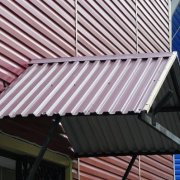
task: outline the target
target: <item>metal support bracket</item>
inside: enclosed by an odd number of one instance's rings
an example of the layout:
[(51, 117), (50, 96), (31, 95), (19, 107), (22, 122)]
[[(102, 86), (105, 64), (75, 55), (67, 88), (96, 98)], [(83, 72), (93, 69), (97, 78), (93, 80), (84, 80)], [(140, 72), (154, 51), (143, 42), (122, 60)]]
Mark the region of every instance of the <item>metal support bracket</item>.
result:
[(53, 120), (53, 124), (51, 128), (50, 128), (47, 136), (43, 144), (37, 157), (30, 171), (30, 173), (27, 179), (28, 180), (34, 180), (34, 176), (37, 170), (40, 163), (41, 162), (46, 151), (48, 146), (52, 139), (55, 133), (55, 132), (57, 129), (61, 120), (60, 116), (56, 116)]
[(140, 121), (141, 120), (154, 129), (158, 132), (160, 133), (167, 138), (171, 140), (179, 146), (180, 146), (180, 138), (178, 137), (170, 131), (157, 122), (156, 121), (154, 126), (153, 123), (152, 117), (149, 116), (146, 112), (142, 112), (139, 117)]
[(122, 179), (122, 180), (126, 180), (133, 165), (137, 157), (137, 155), (133, 155), (131, 160), (129, 164), (127, 169), (126, 170), (126, 171)]

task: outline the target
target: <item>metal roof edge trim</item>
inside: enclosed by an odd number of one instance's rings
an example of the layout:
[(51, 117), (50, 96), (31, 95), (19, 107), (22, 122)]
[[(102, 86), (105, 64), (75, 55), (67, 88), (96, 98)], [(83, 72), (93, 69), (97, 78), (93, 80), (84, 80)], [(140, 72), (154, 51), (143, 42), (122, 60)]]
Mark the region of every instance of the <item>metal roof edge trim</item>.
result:
[(98, 114), (95, 112), (89, 114), (79, 113), (76, 115), (70, 114), (72, 113), (67, 113), (63, 115), (57, 114), (59, 113), (54, 113), (54, 114), (50, 116), (46, 114), (41, 114), (38, 116), (33, 113), (34, 114), (29, 114), (26, 116), (21, 115), (23, 114), (18, 114), (15, 116), (8, 116), (10, 115), (4, 116), (0, 116), (0, 119), (4, 119), (9, 118), (7, 119), (23, 118), (40, 118), (44, 117), (51, 118), (64, 117), (79, 116), (79, 117), (82, 116), (108, 116), (106, 115), (110, 116), (114, 116), (123, 115), (123, 116), (130, 115), (138, 115), (141, 113), (136, 113), (132, 111), (127, 112), (129, 113), (123, 114), (122, 112), (118, 111), (114, 114), (111, 114), (107, 112), (101, 113), (103, 114)]
[(30, 63), (28, 64), (36, 64), (53, 63), (69, 62), (78, 61), (90, 61), (105, 60), (122, 59), (144, 58), (162, 57), (162, 55), (165, 56), (169, 57), (175, 52), (160, 52), (158, 53), (144, 53), (132, 54), (128, 54), (110, 55), (94, 56), (90, 56), (72, 57), (66, 57), (54, 58), (36, 59), (32, 59)]
[(175, 50), (173, 53), (172, 51), (172, 56), (170, 58), (163, 71), (155, 86), (155, 87), (151, 93), (151, 94), (146, 104), (143, 109), (145, 111), (148, 113), (149, 112), (152, 105), (159, 91), (162, 86), (162, 85), (164, 82), (169, 72), (177, 57), (177, 53)]
[[(110, 152), (112, 153), (85, 153), (81, 154), (75, 153), (74, 158), (81, 158), (96, 157), (102, 157), (117, 156), (128, 156), (130, 155), (129, 153), (125, 153), (119, 152), (121, 153), (112, 152), (114, 153)], [(136, 152), (131, 152), (131, 157), (132, 156), (135, 155), (146, 155), (144, 156), (151, 155), (172, 155), (172, 152), (168, 151), (163, 151), (159, 150), (161, 151), (156, 152), (158, 151), (154, 152), (146, 152), (144, 151), (140, 152), (142, 151)], [(180, 154), (180, 150), (178, 150), (173, 153), (177, 154)]]

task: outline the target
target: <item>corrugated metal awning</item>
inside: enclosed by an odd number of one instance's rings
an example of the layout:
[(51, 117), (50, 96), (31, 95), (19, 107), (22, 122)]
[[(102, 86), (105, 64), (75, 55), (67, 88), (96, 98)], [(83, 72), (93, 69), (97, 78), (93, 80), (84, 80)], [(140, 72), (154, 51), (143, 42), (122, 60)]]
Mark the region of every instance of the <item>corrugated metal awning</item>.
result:
[[(17, 114), (22, 118), (27, 119), (32, 115), (38, 120), (45, 116), (50, 119), (53, 115), (58, 114), (62, 117), (62, 125), (68, 137), (74, 151), (77, 156), (121, 155), (144, 154), (161, 154), (179, 152), (180, 132), (180, 113), (179, 109), (180, 105), (178, 99), (179, 96), (177, 92), (180, 84), (176, 81), (176, 86), (168, 87), (174, 90), (173, 96), (167, 106), (163, 107), (158, 114), (159, 118), (156, 120), (161, 122), (163, 113), (174, 113), (173, 120), (178, 126), (172, 128), (169, 124), (169, 119), (164, 119), (164, 127), (172, 131), (175, 135), (176, 143), (158, 132), (146, 123), (139, 119), (140, 115), (145, 111), (151, 119), (151, 108), (154, 103), (155, 98), (161, 100), (162, 96), (159, 92), (163, 86), (167, 87), (171, 78), (169, 74), (178, 53), (160, 53), (138, 54), (121, 55), (86, 57), (51, 59), (33, 60), (31, 65), (0, 97), (1, 108), (0, 113), (1, 119), (8, 118), (14, 118), (18, 121)], [(162, 90), (166, 93), (166, 89)]]

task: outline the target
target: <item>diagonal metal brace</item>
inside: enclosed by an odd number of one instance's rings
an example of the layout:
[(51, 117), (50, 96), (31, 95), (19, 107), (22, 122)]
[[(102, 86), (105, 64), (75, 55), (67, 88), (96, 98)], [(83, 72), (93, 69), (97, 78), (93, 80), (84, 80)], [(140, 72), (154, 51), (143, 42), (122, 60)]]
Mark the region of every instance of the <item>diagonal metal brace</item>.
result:
[(139, 117), (139, 119), (146, 123), (148, 125), (152, 128), (156, 130), (157, 132), (161, 133), (161, 134), (175, 143), (179, 146), (180, 146), (180, 138), (178, 137), (170, 131), (157, 122), (156, 121), (154, 126), (153, 122), (152, 117), (149, 116), (146, 112), (142, 112)]
[(27, 179), (28, 180), (34, 180), (34, 176), (37, 170), (40, 163), (41, 162), (46, 151), (48, 146), (52, 139), (55, 133), (55, 132), (57, 129), (61, 120), (60, 116), (56, 116), (53, 120), (53, 124), (49, 131), (47, 136), (42, 146), (37, 158), (36, 159), (30, 171), (30, 173)]
[(129, 164), (127, 169), (126, 170), (126, 171), (122, 179), (122, 180), (126, 180), (133, 165), (137, 157), (137, 155), (133, 155), (131, 160)]

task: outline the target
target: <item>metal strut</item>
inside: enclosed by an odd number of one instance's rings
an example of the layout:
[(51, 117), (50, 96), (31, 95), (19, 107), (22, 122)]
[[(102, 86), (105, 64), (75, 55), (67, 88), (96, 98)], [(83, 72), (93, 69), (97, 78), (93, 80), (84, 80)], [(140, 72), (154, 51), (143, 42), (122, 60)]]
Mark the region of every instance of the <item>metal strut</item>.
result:
[(34, 180), (34, 176), (42, 159), (43, 159), (43, 157), (46, 151), (48, 146), (52, 139), (59, 125), (59, 123), (61, 120), (60, 116), (57, 117), (53, 119), (53, 124), (49, 131), (47, 136), (42, 146), (37, 158), (36, 159), (30, 171), (30, 173), (27, 179), (28, 180)]
[(174, 134), (166, 128), (162, 126), (162, 125), (157, 122), (156, 121), (154, 125), (153, 122), (152, 117), (149, 116), (146, 112), (142, 112), (139, 117), (140, 120), (144, 122), (152, 128), (156, 130), (156, 131), (160, 133), (167, 138), (171, 140), (175, 143), (180, 147), (180, 138)]
[(122, 179), (122, 180), (126, 180), (133, 165), (137, 157), (137, 155), (133, 155), (128, 167)]

